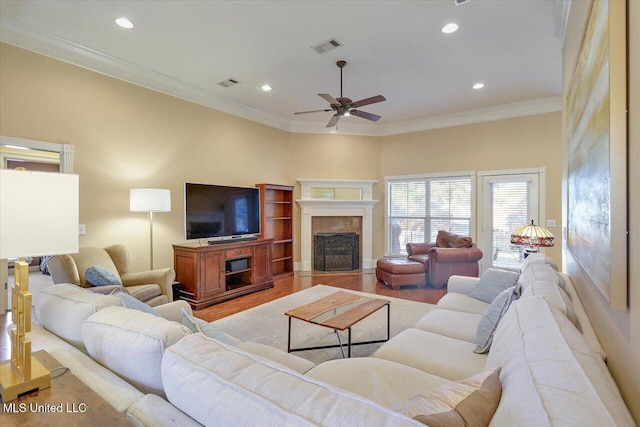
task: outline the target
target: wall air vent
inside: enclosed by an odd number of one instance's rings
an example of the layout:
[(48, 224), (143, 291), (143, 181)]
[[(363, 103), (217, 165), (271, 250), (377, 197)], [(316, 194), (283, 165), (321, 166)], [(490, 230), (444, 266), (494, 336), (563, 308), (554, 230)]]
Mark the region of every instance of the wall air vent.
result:
[(342, 45), (339, 41), (334, 38), (332, 38), (332, 39), (326, 42), (319, 45), (313, 46), (312, 47), (316, 52), (321, 54), (334, 49), (338, 47), (343, 46)]
[(455, 7), (456, 6), (460, 6), (465, 4), (471, 2), (471, 0), (454, 0)]
[(228, 88), (237, 84), (240, 83), (239, 81), (231, 78), (228, 79), (220, 82), (218, 84), (226, 88)]

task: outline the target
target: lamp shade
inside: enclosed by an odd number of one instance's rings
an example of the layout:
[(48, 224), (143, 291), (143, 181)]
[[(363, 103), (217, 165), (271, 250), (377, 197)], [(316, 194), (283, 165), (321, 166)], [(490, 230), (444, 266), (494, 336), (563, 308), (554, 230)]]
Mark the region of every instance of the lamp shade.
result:
[(170, 190), (166, 189), (160, 189), (145, 188), (141, 189), (130, 189), (130, 211), (135, 212), (171, 212), (171, 199)]
[(77, 175), (28, 171), (21, 171), (1, 169), (0, 174), (0, 258), (17, 258), (29, 256), (39, 256), (78, 252), (79, 242), (78, 226), (79, 222), (79, 180)]
[(551, 247), (555, 245), (554, 236), (549, 231), (542, 227), (535, 225), (532, 219), (530, 225), (523, 226), (515, 230), (511, 235), (511, 244), (539, 247)]

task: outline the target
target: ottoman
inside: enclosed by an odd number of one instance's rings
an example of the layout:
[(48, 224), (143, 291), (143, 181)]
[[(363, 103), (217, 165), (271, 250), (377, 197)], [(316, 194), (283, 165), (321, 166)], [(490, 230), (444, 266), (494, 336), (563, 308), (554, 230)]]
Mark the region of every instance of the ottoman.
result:
[(426, 286), (425, 266), (421, 263), (412, 261), (405, 259), (386, 258), (377, 260), (376, 275), (377, 279), (392, 287), (392, 289), (397, 290), (402, 286), (411, 285)]

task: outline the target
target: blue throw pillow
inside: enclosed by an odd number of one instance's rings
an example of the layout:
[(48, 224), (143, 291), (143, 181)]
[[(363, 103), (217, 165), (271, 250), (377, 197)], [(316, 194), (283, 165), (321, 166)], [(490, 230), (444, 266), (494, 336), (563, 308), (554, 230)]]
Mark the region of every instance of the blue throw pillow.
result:
[(474, 289), (469, 295), (470, 297), (489, 303), (493, 302), (496, 297), (503, 291), (506, 289), (516, 285), (519, 277), (519, 273), (512, 271), (500, 269), (490, 268), (483, 273)]
[(215, 326), (203, 320), (190, 315), (182, 308), (182, 324), (195, 333), (201, 332), (206, 336), (226, 344), (236, 346), (239, 342), (239, 341), (223, 332)]
[(95, 286), (122, 285), (122, 283), (118, 277), (109, 271), (105, 268), (100, 266), (93, 266), (85, 269), (85, 277), (86, 281)]
[(477, 346), (473, 353), (482, 354), (488, 352), (490, 348), (494, 334), (501, 319), (507, 311), (511, 303), (518, 298), (518, 290), (516, 286), (506, 289), (497, 296), (483, 314), (478, 325), (476, 334)]
[(154, 315), (158, 317), (162, 317), (157, 310), (154, 309), (150, 306), (132, 296), (127, 293), (119, 292), (115, 294), (122, 302), (125, 307), (131, 309), (140, 311)]

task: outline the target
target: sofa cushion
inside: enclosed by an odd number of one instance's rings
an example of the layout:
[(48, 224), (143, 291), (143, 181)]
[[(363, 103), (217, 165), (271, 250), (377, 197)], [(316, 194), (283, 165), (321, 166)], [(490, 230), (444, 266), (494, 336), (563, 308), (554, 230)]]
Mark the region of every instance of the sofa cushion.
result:
[(415, 326), (416, 328), (472, 343), (476, 343), (476, 331), (482, 315), (478, 314), (455, 311), (437, 308), (431, 311), (421, 318)]
[(488, 308), (489, 304), (471, 297), (467, 295), (458, 293), (446, 293), (438, 302), (436, 307), (454, 311), (458, 311), (482, 315), (486, 310)]
[(419, 421), (426, 425), (434, 427), (453, 427), (488, 426), (498, 406), (501, 394), (500, 373), (500, 367), (494, 370), (481, 373), (464, 380), (443, 385), (415, 396), (403, 403), (396, 405), (393, 409)]
[(304, 374), (314, 367), (315, 363), (295, 355), (286, 352), (282, 350), (259, 343), (247, 341), (238, 343), (236, 347), (251, 354), (279, 364), (301, 374)]
[(558, 271), (558, 267), (556, 263), (549, 257), (542, 253), (530, 253), (525, 259), (521, 268), (522, 271), (525, 271), (530, 265), (537, 264), (544, 264), (548, 265), (555, 270)]
[(410, 328), (401, 332), (385, 343), (372, 356), (403, 364), (446, 379), (454, 381), (464, 379), (481, 372), (485, 370), (486, 354), (474, 354), (475, 344), (414, 328)]
[(501, 380), (503, 389), (501, 401), (492, 421), (492, 425), (539, 426), (573, 425), (580, 426), (633, 426), (634, 422), (622, 399), (618, 390), (601, 357), (594, 352), (581, 334), (565, 316), (554, 309), (540, 296), (519, 299), (513, 304), (496, 331), (493, 346), (487, 361), (487, 369), (502, 367)]
[(422, 392), (450, 382), (450, 381), (408, 366), (388, 360), (372, 357), (360, 357), (356, 358), (338, 359), (324, 362), (318, 365), (304, 375), (363, 397), (390, 408)]
[(559, 310), (574, 324), (576, 323), (576, 316), (571, 299), (563, 289), (556, 283), (548, 281), (535, 281), (523, 290), (521, 297), (522, 298), (539, 295), (545, 299), (549, 305)]
[(320, 425), (343, 426), (363, 425), (372, 426), (416, 426), (421, 424), (404, 416), (358, 396), (337, 389), (245, 352), (233, 346), (229, 346), (200, 334), (195, 334), (186, 337), (166, 350), (162, 363), (162, 381), (167, 397), (172, 404), (197, 421), (205, 425), (244, 425), (303, 426)]
[(99, 266), (93, 266), (86, 269), (84, 274), (86, 281), (95, 286), (123, 285), (120, 278), (103, 267)]
[(98, 294), (72, 284), (60, 284), (47, 287), (34, 295), (35, 315), (42, 326), (67, 342), (79, 348), (84, 349), (81, 331), (82, 322), (98, 311), (110, 306), (121, 306), (121, 300), (114, 296)]
[(488, 352), (490, 349), (495, 332), (501, 320), (507, 311), (512, 302), (517, 299), (517, 287), (515, 286), (502, 291), (489, 306), (479, 321), (476, 333), (476, 341), (477, 345), (474, 352), (480, 354)]
[(163, 389), (160, 371), (162, 356), (165, 349), (190, 333), (188, 329), (180, 324), (146, 313), (121, 307), (108, 307), (94, 314), (82, 323), (82, 337), (87, 350), (91, 357), (120, 376), (145, 393), (152, 393), (163, 395)]
[(189, 314), (183, 310), (182, 313), (182, 324), (188, 328), (193, 333), (202, 333), (209, 337), (230, 345), (238, 345), (241, 341), (221, 331), (217, 326)]
[(522, 271), (518, 279), (517, 286), (523, 291), (531, 284), (537, 281), (548, 281), (554, 283), (559, 284), (559, 279), (555, 270), (550, 265), (542, 263), (535, 263), (530, 265)]
[(490, 304), (501, 292), (510, 287), (515, 286), (519, 277), (519, 273), (503, 269), (489, 268), (481, 275), (476, 286), (469, 295), (471, 297)]

